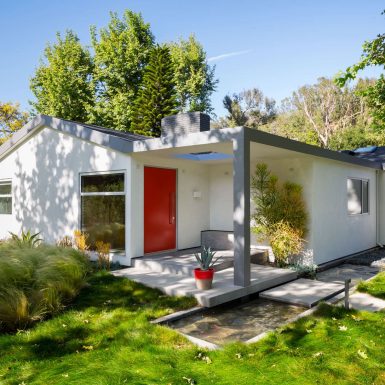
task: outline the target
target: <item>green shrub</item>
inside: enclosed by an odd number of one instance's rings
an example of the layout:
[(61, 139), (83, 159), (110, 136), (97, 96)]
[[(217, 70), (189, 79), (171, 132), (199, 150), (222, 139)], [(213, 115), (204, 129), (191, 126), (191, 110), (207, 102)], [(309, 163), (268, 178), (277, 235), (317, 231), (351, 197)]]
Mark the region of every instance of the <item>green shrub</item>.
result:
[(287, 182), (280, 184), (277, 177), (271, 174), (266, 164), (262, 163), (257, 163), (252, 182), (252, 194), (255, 207), (255, 211), (253, 217), (255, 224), (252, 230), (257, 236), (259, 240), (269, 240), (276, 259), (276, 263), (281, 266), (287, 263), (287, 258), (293, 254), (297, 254), (301, 251), (304, 240), (303, 239), (307, 232), (307, 227), (308, 215), (302, 195), (302, 186), (291, 182)]
[(18, 329), (23, 329), (32, 324), (58, 312), (76, 296), (84, 284), (86, 275), (89, 270), (89, 261), (85, 255), (74, 249), (42, 245), (36, 248), (26, 247), (15, 247), (13, 240), (0, 245), (0, 330), (11, 331)]
[(23, 229), (20, 236), (14, 233), (10, 232), (11, 237), (13, 241), (17, 246), (22, 247), (31, 247), (29, 248), (37, 247), (41, 244), (42, 240), (41, 238), (38, 238), (40, 234), (39, 232), (34, 234), (32, 234), (30, 230), (26, 231), (26, 233)]

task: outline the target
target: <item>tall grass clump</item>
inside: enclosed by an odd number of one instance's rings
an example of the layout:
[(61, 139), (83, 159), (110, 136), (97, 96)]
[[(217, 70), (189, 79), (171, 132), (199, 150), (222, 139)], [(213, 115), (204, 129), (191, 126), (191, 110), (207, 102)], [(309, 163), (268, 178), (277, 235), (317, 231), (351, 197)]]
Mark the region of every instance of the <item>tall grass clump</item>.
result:
[(44, 245), (37, 247), (24, 246), (11, 241), (0, 243), (0, 331), (12, 331), (26, 328), (32, 324), (58, 312), (76, 296), (84, 285), (89, 266), (88, 258), (82, 253), (74, 249)]

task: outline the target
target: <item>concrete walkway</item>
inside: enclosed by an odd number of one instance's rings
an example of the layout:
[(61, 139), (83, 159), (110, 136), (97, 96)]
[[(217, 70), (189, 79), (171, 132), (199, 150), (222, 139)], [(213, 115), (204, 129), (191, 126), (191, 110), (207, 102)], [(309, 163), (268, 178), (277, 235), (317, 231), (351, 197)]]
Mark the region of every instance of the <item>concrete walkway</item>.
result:
[(379, 311), (383, 309), (385, 309), (385, 300), (371, 296), (371, 295), (364, 293), (355, 292), (354, 294), (350, 295), (349, 301), (350, 305), (350, 307), (355, 309), (357, 310), (361, 310), (373, 312)]
[(195, 280), (191, 275), (184, 276), (172, 273), (164, 272), (157, 272), (135, 268), (128, 268), (111, 272), (116, 276), (124, 277), (143, 284), (150, 287), (158, 289), (169, 295), (182, 296), (191, 296), (195, 297), (200, 305), (207, 307), (211, 307), (237, 299), (251, 294), (260, 292), (270, 288), (297, 279), (297, 273), (291, 270), (258, 265), (251, 265), (251, 282), (250, 286), (246, 287), (237, 286), (233, 284), (234, 269), (232, 267), (216, 272), (214, 277), (213, 288), (210, 290), (204, 291), (196, 289)]
[(305, 279), (302, 278), (297, 280), (268, 290), (260, 293), (259, 297), (271, 300), (288, 303), (295, 305), (299, 305), (311, 308), (321, 301), (332, 297), (344, 291), (344, 284), (333, 282), (323, 282), (315, 280)]

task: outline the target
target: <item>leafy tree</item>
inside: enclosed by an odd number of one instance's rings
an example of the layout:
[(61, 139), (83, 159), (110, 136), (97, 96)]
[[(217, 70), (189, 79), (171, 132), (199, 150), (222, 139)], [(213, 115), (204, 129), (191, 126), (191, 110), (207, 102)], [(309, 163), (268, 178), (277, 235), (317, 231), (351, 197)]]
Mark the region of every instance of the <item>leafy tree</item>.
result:
[[(342, 87), (346, 85), (349, 81), (357, 78), (358, 73), (368, 67), (373, 66), (380, 67), (385, 70), (385, 33), (379, 35), (374, 39), (369, 41), (365, 41), (363, 45), (363, 52), (359, 61), (355, 64), (347, 68), (345, 72), (341, 73), (336, 79), (337, 84)], [(385, 79), (384, 74), (381, 74), (377, 80), (363, 91), (362, 89), (362, 94), (366, 99), (368, 104), (371, 109), (371, 113), (376, 124), (380, 126), (385, 123)], [(384, 14), (385, 10), (381, 13)]]
[(138, 97), (135, 104), (131, 129), (134, 132), (152, 136), (159, 136), (161, 131), (161, 119), (166, 116), (175, 114), (177, 111), (177, 104), (174, 80), (174, 71), (168, 46), (158, 46), (152, 50), (148, 65), (145, 70), (142, 85)]
[(140, 14), (126, 10), (121, 20), (116, 13), (111, 13), (110, 21), (107, 27), (100, 30), (98, 35), (95, 27), (91, 28), (92, 41), (95, 54), (95, 68), (94, 75), (97, 93), (95, 107), (92, 114), (92, 122), (120, 130), (129, 131), (132, 118), (132, 107), (137, 96), (142, 80), (144, 69), (148, 63), (150, 53), (154, 45), (154, 37), (150, 29), (150, 25), (145, 22)]
[(27, 121), (29, 117), (29, 114), (20, 110), (19, 104), (7, 103), (0, 103), (0, 144), (6, 141), (11, 135), (22, 127)]
[(177, 98), (180, 112), (197, 111), (212, 113), (213, 110), (210, 98), (212, 94), (216, 89), (218, 81), (215, 77), (215, 66), (210, 66), (207, 62), (206, 53), (201, 45), (196, 39), (193, 34), (186, 40), (181, 39), (177, 42), (169, 44), (172, 60), (175, 70), (174, 80), (176, 85)]
[(228, 115), (221, 122), (222, 126), (232, 127), (241, 126), (245, 126), (257, 128), (262, 125), (273, 121), (276, 116), (275, 101), (264, 96), (261, 90), (257, 88), (243, 91), (237, 94), (235, 92), (232, 96), (226, 95), (223, 100), (223, 104), (228, 113)]
[(36, 112), (66, 119), (84, 122), (88, 121), (88, 114), (90, 109), (93, 105), (94, 95), (92, 80), (93, 63), (89, 51), (81, 45), (77, 35), (71, 31), (66, 31), (64, 38), (58, 32), (56, 43), (47, 46), (44, 52), (44, 57), (31, 80), (30, 87), (37, 100), (32, 104)]
[(364, 113), (365, 105), (362, 99), (355, 94), (352, 90), (346, 87), (342, 89), (335, 85), (332, 79), (320, 78), (317, 84), (301, 87), (298, 91), (294, 92), (291, 99), (293, 106), (303, 114), (312, 129), (316, 134), (321, 146), (327, 148), (331, 137), (338, 132), (355, 124), (355, 120)]

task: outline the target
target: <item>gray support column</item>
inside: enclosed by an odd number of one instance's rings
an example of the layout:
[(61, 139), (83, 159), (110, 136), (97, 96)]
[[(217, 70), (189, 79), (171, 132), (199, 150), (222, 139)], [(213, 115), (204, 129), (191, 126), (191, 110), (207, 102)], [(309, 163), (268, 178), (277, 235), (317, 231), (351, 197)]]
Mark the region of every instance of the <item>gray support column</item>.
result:
[(243, 129), (233, 141), (233, 150), (234, 154), (233, 169), (233, 186), (234, 200), (233, 215), (234, 237), (234, 284), (243, 287), (250, 285), (250, 142), (247, 136), (247, 130)]

